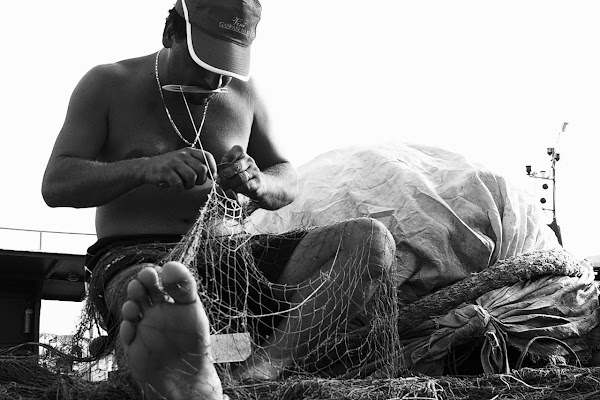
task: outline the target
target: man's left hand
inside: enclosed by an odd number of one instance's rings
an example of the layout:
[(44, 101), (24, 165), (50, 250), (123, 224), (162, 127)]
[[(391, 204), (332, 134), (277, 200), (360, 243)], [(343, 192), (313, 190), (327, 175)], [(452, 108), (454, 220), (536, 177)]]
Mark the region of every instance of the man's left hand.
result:
[(251, 199), (258, 200), (259, 193), (261, 186), (261, 172), (257, 166), (253, 158), (246, 154), (241, 146), (235, 145), (225, 154), (217, 166), (218, 170), (217, 184), (226, 191), (229, 190), (245, 195)]

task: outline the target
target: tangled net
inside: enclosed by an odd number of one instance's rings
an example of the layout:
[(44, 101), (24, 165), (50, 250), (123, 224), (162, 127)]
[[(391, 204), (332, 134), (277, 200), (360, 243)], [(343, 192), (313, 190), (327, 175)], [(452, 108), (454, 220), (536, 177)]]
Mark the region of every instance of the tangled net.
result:
[[(362, 266), (368, 262), (370, 248), (368, 243), (353, 249), (351, 257), (340, 267), (334, 268), (338, 260), (334, 259), (330, 268), (323, 270), (316, 276), (298, 285), (290, 285), (275, 283), (266, 277), (258, 263), (270, 263), (256, 256), (257, 252), (262, 255), (280, 251), (275, 247), (280, 243), (276, 235), (265, 236), (260, 239), (240, 232), (247, 215), (246, 207), (228, 197), (215, 186), (193, 227), (163, 261), (178, 261), (189, 267), (197, 280), (200, 298), (207, 312), (213, 335), (246, 333), (250, 336), (251, 348), (255, 351), (263, 346), (265, 339), (278, 334), (277, 329), (288, 331), (303, 329), (297, 334), (301, 341), (313, 344), (307, 353), (295, 358), (292, 366), (284, 372), (288, 375), (309, 374), (313, 376), (338, 376), (350, 370), (368, 368), (369, 360), (386, 358), (387, 349), (401, 347), (397, 326), (397, 300), (386, 276), (361, 276)], [(375, 282), (374, 290), (365, 304), (360, 304), (360, 313), (349, 314), (354, 291), (363, 290), (366, 280)], [(403, 367), (401, 359), (386, 360), (380, 371), (386, 376), (398, 376)], [(357, 329), (369, 331), (359, 344), (346, 343), (352, 337), (349, 333)], [(288, 304), (286, 297), (289, 291), (304, 293), (301, 301)], [(223, 375), (227, 375), (236, 364), (226, 364)], [(293, 319), (312, 318), (310, 323), (289, 321)], [(327, 302), (321, 304), (314, 298), (327, 296)], [(288, 322), (275, 329), (272, 328), (287, 318)], [(302, 343), (290, 343), (288, 351)]]
[[(301, 284), (289, 285), (275, 283), (267, 278), (258, 263), (278, 263), (281, 256), (284, 261), (289, 254), (278, 255), (279, 235), (258, 235), (259, 239), (242, 232), (248, 207), (227, 196), (218, 186), (214, 185), (207, 201), (189, 232), (174, 246), (154, 242), (149, 251), (159, 253), (169, 249), (156, 264), (161, 265), (169, 261), (179, 261), (188, 267), (197, 280), (200, 298), (209, 318), (212, 335), (241, 335), (246, 339), (232, 344), (241, 346), (237, 353), (260, 349), (272, 335), (277, 335), (279, 330), (299, 330), (288, 345), (290, 353), (303, 342), (315, 345), (295, 357), (283, 374), (287, 376), (338, 376), (347, 371), (367, 367), (370, 359), (386, 359), (387, 349), (399, 347), (396, 297), (385, 275), (365, 278), (363, 265), (367, 263), (370, 249), (368, 244), (351, 249), (351, 256), (345, 261), (336, 256), (330, 266)], [(0, 399), (76, 398), (81, 399), (112, 398), (137, 398), (140, 394), (124, 371), (113, 371), (109, 378), (96, 382), (88, 382), (90, 363), (102, 362), (113, 347), (106, 345), (116, 336), (114, 331), (96, 340), (90, 340), (89, 330), (102, 333), (105, 327), (94, 307), (87, 307), (78, 329), (71, 342), (57, 347), (63, 351), (57, 351), (48, 346), (42, 346), (49, 361), (40, 366), (35, 355), (25, 358), (10, 355), (2, 359)], [(225, 387), (235, 388), (234, 393), (246, 393), (245, 389), (234, 383), (229, 376), (238, 363), (219, 364), (218, 368)], [(387, 377), (399, 376), (402, 367), (401, 359), (393, 358), (382, 365), (380, 375)], [(365, 279), (375, 282), (365, 302), (358, 305), (358, 313), (352, 311), (351, 302), (364, 297), (364, 293), (356, 297), (355, 292), (364, 290)], [(355, 329), (366, 329), (370, 332), (358, 343), (345, 343)], [(72, 348), (89, 348), (95, 356), (79, 357)], [(291, 288), (294, 293), (302, 292), (301, 301), (291, 302), (286, 297)], [(296, 247), (305, 232), (291, 233)], [(277, 253), (275, 261), (259, 259), (261, 255)], [(316, 301), (316, 297), (329, 299), (325, 302)], [(22, 379), (14, 380), (15, 371)], [(67, 369), (61, 360), (67, 360)]]

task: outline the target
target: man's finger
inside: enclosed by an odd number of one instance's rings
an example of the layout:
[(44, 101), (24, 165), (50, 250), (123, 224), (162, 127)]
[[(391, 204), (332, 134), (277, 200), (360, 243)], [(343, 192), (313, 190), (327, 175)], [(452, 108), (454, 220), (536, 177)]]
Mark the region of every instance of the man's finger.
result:
[(174, 174), (170, 175), (166, 183), (167, 183), (169, 189), (174, 189), (178, 191), (182, 190), (183, 186), (182, 182), (178, 175), (177, 174)]
[(238, 145), (234, 145), (230, 150), (225, 153), (221, 160), (220, 164), (229, 164), (243, 157), (245, 153), (242, 147)]
[(235, 177), (237, 175), (246, 170), (249, 166), (248, 161), (247, 163), (247, 158), (243, 158), (235, 161), (231, 163), (224, 168), (219, 172), (219, 176), (221, 176), (226, 179), (230, 179)]
[(193, 168), (186, 164), (180, 164), (174, 169), (179, 177), (182, 187), (186, 189), (190, 189), (194, 187), (198, 178), (198, 174)]
[(208, 152), (197, 149), (191, 149), (196, 151), (190, 151), (190, 155), (195, 159), (200, 161), (211, 171), (213, 175), (217, 175), (217, 165), (212, 154)]
[(202, 162), (192, 157), (191, 157), (184, 161), (196, 174), (195, 184), (198, 185), (204, 184), (206, 182), (208, 175), (208, 167)]
[(245, 183), (252, 179), (252, 176), (248, 170), (244, 170), (246, 171), (243, 171), (238, 174), (240, 178), (242, 183)]

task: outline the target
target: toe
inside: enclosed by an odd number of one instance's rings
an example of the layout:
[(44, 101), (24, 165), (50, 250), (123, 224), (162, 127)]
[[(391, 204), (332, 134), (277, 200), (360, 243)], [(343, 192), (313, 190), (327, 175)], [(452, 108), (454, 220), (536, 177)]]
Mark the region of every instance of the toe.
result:
[(135, 336), (136, 328), (135, 324), (129, 321), (125, 320), (121, 322), (120, 329), (120, 337), (123, 344), (127, 346), (132, 342)]
[(165, 301), (165, 297), (164, 293), (161, 289), (159, 283), (159, 277), (157, 271), (151, 267), (147, 267), (140, 270), (136, 279), (145, 287), (148, 296), (150, 297), (152, 304), (156, 304)]
[(136, 323), (140, 321), (142, 317), (141, 307), (135, 301), (128, 300), (123, 304), (122, 309), (122, 313), (123, 319), (131, 322)]
[(173, 299), (177, 303), (192, 303), (198, 298), (197, 291), (197, 287), (195, 279), (189, 270), (182, 263), (170, 261), (164, 265), (161, 274), (163, 286), (165, 290)]
[(136, 302), (142, 311), (150, 307), (151, 307), (151, 301), (147, 290), (143, 284), (137, 279), (132, 279), (134, 280), (130, 281), (127, 287), (127, 296), (129, 300)]

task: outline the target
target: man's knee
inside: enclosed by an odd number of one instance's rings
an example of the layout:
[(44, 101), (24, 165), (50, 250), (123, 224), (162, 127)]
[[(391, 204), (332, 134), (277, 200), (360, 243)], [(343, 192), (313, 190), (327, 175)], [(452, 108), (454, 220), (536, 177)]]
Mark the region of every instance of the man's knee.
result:
[(355, 236), (355, 240), (372, 243), (371, 246), (374, 246), (389, 249), (395, 247), (395, 241), (389, 229), (380, 221), (367, 217), (360, 217), (346, 221), (345, 229), (346, 235)]
[(367, 252), (372, 261), (385, 269), (389, 269), (394, 260), (395, 254), (395, 241), (390, 231), (384, 224), (377, 220), (366, 217), (362, 217), (346, 221), (345, 231), (346, 239), (349, 239), (349, 245), (354, 246), (357, 250), (361, 250)]

